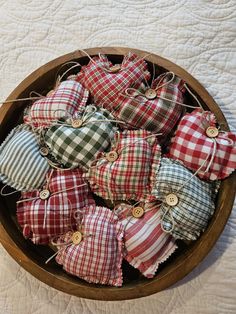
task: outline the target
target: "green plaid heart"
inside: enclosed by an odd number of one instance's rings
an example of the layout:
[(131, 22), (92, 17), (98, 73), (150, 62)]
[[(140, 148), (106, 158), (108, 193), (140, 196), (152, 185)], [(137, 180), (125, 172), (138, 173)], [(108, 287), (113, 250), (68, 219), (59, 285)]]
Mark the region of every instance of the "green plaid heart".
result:
[[(214, 212), (214, 194), (213, 185), (210, 183), (202, 181), (197, 177), (192, 175), (190, 171), (178, 162), (167, 158), (162, 158), (156, 181), (156, 186), (151, 193), (163, 202), (161, 206), (163, 217), (162, 225), (165, 230), (170, 232), (176, 239), (191, 240), (195, 240), (206, 227), (211, 216)], [(178, 203), (171, 207), (168, 203), (167, 196), (169, 194), (176, 195), (178, 199)]]

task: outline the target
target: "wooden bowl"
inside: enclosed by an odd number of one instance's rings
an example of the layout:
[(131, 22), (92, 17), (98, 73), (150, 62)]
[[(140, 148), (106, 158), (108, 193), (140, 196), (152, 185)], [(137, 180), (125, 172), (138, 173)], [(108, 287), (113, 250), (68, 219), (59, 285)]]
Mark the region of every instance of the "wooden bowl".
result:
[[(216, 204), (216, 210), (207, 228), (198, 240), (188, 244), (181, 242), (178, 250), (159, 269), (154, 279), (146, 279), (136, 270), (127, 264), (123, 264), (124, 276), (124, 284), (120, 288), (91, 284), (69, 275), (53, 261), (46, 266), (45, 262), (52, 254), (52, 249), (48, 246), (37, 246), (24, 238), (16, 221), (15, 212), (16, 208), (15, 203), (20, 194), (0, 198), (0, 228), (1, 242), (10, 255), (24, 268), (34, 276), (48, 285), (72, 295), (91, 299), (104, 300), (119, 300), (136, 298), (146, 296), (160, 291), (172, 285), (192, 271), (208, 253), (216, 242), (226, 223), (232, 209), (236, 186), (236, 172), (229, 177), (222, 181)], [(26, 78), (9, 96), (7, 100), (29, 97), (30, 91), (36, 91), (43, 94), (51, 88), (55, 82), (55, 78), (62, 64), (71, 61), (78, 61), (82, 64), (87, 64), (89, 60), (82, 51), (76, 51), (53, 60), (41, 67)], [(187, 82), (191, 89), (199, 99), (205, 108), (213, 111), (223, 130), (228, 130), (228, 125), (220, 109), (213, 99), (199, 82), (183, 69), (171, 62), (161, 57), (151, 54), (144, 58), (148, 61), (151, 71), (153, 62), (162, 71), (172, 71)], [(6, 103), (0, 109), (0, 143), (4, 139), (12, 128), (22, 121), (22, 109), (28, 104), (27, 100), (13, 103)], [(108, 55), (109, 59), (115, 63), (119, 63), (127, 52), (131, 50), (141, 56), (146, 56), (147, 52), (125, 48), (116, 48), (107, 47), (88, 49), (87, 54), (96, 55), (100, 52)], [(192, 97), (190, 102), (195, 103)]]

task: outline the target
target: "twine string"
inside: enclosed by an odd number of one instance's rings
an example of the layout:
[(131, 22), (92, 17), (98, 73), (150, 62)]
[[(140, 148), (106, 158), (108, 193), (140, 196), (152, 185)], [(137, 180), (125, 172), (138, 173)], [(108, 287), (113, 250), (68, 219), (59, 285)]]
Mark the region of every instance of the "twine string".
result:
[[(98, 66), (105, 71), (109, 73), (113, 73), (111, 72), (113, 71), (108, 68), (102, 66), (95, 61), (94, 60), (85, 50), (81, 49), (79, 50), (86, 55), (92, 63), (93, 63), (97, 66)], [(137, 61), (143, 60), (148, 56), (153, 54), (151, 53), (149, 53), (143, 56), (143, 57), (138, 59)], [(124, 68), (124, 66), (123, 68), (121, 63), (121, 67), (119, 71), (123, 70)], [(101, 53), (98, 54), (100, 61), (101, 59)], [(124, 63), (125, 59), (124, 59), (122, 63)], [(127, 66), (126, 69), (128, 68)]]
[(8, 100), (0, 101), (1, 104), (11, 103), (24, 101), (31, 100), (37, 100), (45, 97), (43, 95), (43, 97), (41, 96), (39, 97), (31, 97), (21, 98)]
[(8, 193), (4, 193), (3, 190), (7, 187), (9, 186), (6, 184), (1, 188), (0, 193), (0, 195), (3, 196), (7, 196), (20, 192), (18, 191), (13, 191)]
[[(123, 96), (139, 102), (136, 98), (139, 96), (141, 96), (146, 103), (147, 99), (144, 93), (141, 91), (137, 89), (131, 87), (125, 89), (124, 94), (120, 94)], [(175, 76), (176, 75), (172, 72), (167, 72), (162, 74), (164, 76), (163, 77), (154, 90), (156, 91), (166, 85), (170, 84), (173, 80)], [(193, 106), (183, 103), (164, 97), (160, 95), (156, 94), (156, 97), (154, 98), (158, 98), (164, 100), (168, 102), (177, 104), (181, 106), (189, 108), (196, 109), (196, 106)], [(189, 93), (195, 100), (200, 108), (201, 108), (203, 112), (204, 110), (199, 100), (198, 99), (191, 91), (188, 87), (186, 83), (185, 82), (184, 86)], [(172, 78), (168, 81), (160, 85), (159, 86), (160, 82), (169, 74), (172, 74)]]
[(80, 63), (76, 63), (76, 64), (72, 66), (68, 69), (60, 76), (58, 76), (59, 80), (59, 82), (60, 84), (62, 80), (68, 72), (75, 68), (80, 67), (81, 68), (82, 67)]
[[(81, 66), (79, 62), (73, 61), (69, 61), (61, 65), (56, 73), (55, 77), (56, 83), (57, 85), (58, 79), (59, 77), (60, 81), (58, 82), (61, 82), (62, 77), (64, 77), (68, 72), (74, 68), (78, 67), (80, 66), (81, 68)], [(61, 77), (59, 74), (59, 73), (63, 68), (64, 67), (68, 65), (71, 64), (73, 65), (63, 73)]]
[[(50, 261), (56, 256), (60, 253), (62, 252), (72, 245), (78, 245), (81, 243), (77, 244), (74, 244), (72, 241), (72, 237), (65, 243), (59, 243), (55, 242), (55, 238), (51, 240), (51, 244), (57, 247), (61, 247), (61, 248), (46, 260), (45, 263), (46, 264)], [(89, 235), (83, 234), (83, 239), (93, 236), (93, 234), (87, 234)], [(56, 237), (57, 239), (59, 238), (57, 237)], [(79, 231), (78, 229), (77, 231)]]
[[(74, 190), (72, 189), (77, 188), (87, 185), (87, 183), (82, 183), (84, 184), (74, 186), (74, 187), (69, 188), (60, 190), (56, 192), (50, 194), (50, 197), (60, 193), (62, 193), (70, 190)], [(27, 201), (36, 200), (34, 199), (39, 199), (40, 197), (38, 196), (36, 197), (23, 199), (16, 202), (17, 203), (21, 203)], [(63, 169), (58, 169), (61, 170), (65, 170)], [(70, 169), (65, 169), (68, 170)]]
[[(70, 239), (70, 241), (67, 242), (69, 243), (60, 244), (56, 244), (56, 246), (62, 246), (60, 249), (51, 256), (45, 261), (45, 264), (49, 264), (47, 263), (49, 262), (61, 252), (73, 244), (73, 243)], [(52, 244), (54, 245), (53, 242)]]
[(41, 94), (35, 91), (31, 91), (29, 95), (30, 97), (34, 97), (32, 95), (34, 94), (38, 97), (44, 98), (46, 97)]

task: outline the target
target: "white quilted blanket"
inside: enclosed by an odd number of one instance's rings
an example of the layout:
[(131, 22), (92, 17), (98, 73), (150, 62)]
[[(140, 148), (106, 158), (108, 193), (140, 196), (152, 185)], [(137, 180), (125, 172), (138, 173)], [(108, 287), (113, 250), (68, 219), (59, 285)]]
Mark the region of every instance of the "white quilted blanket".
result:
[[(4, 99), (24, 77), (41, 65), (54, 58), (77, 49), (100, 46), (128, 46), (150, 51), (165, 57), (185, 68), (203, 84), (220, 106), (232, 128), (236, 127), (236, 0), (89, 0), (40, 0), (0, 0), (0, 98)], [(67, 295), (47, 286), (34, 278), (23, 269), (0, 247), (0, 313), (8, 314), (79, 313), (83, 314), (112, 313), (174, 314), (236, 313), (236, 300), (235, 296), (236, 284), (236, 205), (222, 235), (212, 251), (198, 267), (183, 280), (170, 289), (154, 295), (140, 299), (121, 302), (106, 302), (81, 299)]]

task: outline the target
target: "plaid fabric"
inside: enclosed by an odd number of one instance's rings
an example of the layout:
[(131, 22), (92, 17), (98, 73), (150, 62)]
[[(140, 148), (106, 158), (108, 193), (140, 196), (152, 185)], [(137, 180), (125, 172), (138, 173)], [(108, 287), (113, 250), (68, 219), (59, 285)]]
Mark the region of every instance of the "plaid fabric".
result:
[(236, 167), (236, 135), (230, 132), (220, 132), (218, 136), (215, 138), (216, 142), (216, 150), (214, 158), (209, 170), (205, 173), (214, 150), (214, 140), (206, 136), (206, 130), (207, 126), (216, 126), (214, 114), (212, 112), (206, 112), (202, 113), (198, 108), (191, 113), (186, 115), (181, 119), (174, 137), (172, 138), (168, 157), (181, 161), (188, 168), (193, 171), (196, 171), (205, 161), (209, 153), (211, 153), (207, 161), (198, 173), (198, 176), (203, 179), (208, 179), (212, 180), (223, 179), (230, 175)]
[[(79, 186), (87, 182), (82, 177), (83, 172), (79, 169), (62, 171), (64, 170), (50, 170), (47, 177), (49, 182), (47, 188), (51, 194), (49, 198), (43, 201), (39, 196), (40, 191), (28, 192), (22, 193), (21, 200), (26, 200), (23, 202), (17, 203), (17, 217), (19, 223), (23, 229), (23, 234), (26, 238), (30, 238), (35, 244), (47, 244), (52, 237), (62, 234), (67, 231), (75, 228), (76, 224), (74, 216), (75, 211), (89, 205), (94, 205), (95, 203), (89, 190), (88, 185)], [(44, 223), (45, 213), (46, 215), (46, 224), (44, 229)], [(48, 178), (51, 173), (50, 179)]]
[[(165, 137), (172, 132), (180, 117), (183, 111), (183, 107), (175, 102), (183, 103), (183, 99), (185, 90), (183, 80), (176, 76), (175, 77), (172, 82), (158, 89), (157, 92), (157, 98), (150, 100), (141, 95), (135, 96), (135, 91), (132, 92), (133, 97), (128, 97), (124, 94), (120, 95), (117, 101), (118, 105), (114, 105), (112, 113), (119, 120), (125, 121), (127, 128), (145, 129), (149, 131), (157, 133), (158, 132), (162, 133), (162, 137)], [(167, 74), (165, 78), (161, 76), (154, 80), (151, 86), (152, 89), (169, 81), (172, 74)], [(163, 97), (171, 100), (172, 102), (164, 100), (158, 97)]]
[(147, 199), (154, 200), (154, 196), (150, 196), (150, 192), (155, 181), (155, 175), (159, 166), (161, 155), (161, 150), (158, 144), (155, 136), (145, 139), (145, 137), (150, 136), (151, 133), (144, 130), (140, 130), (136, 131), (125, 131), (122, 133), (116, 133), (112, 149), (118, 151), (118, 159), (113, 162), (108, 161), (105, 154), (98, 154), (97, 159), (92, 165), (86, 175), (91, 187), (92, 191), (98, 195), (106, 199), (117, 200), (129, 200), (127, 199), (143, 200)]
[[(56, 260), (69, 273), (85, 280), (90, 283), (94, 283), (105, 284), (115, 286), (122, 286), (122, 271), (121, 267), (122, 259), (122, 248), (123, 228), (112, 211), (104, 207), (92, 207), (86, 208), (84, 217), (82, 221), (83, 237), (82, 241), (78, 245), (72, 244), (64, 249), (57, 255)], [(70, 241), (72, 233), (67, 233), (63, 240), (59, 239), (60, 244), (64, 242), (67, 243)], [(60, 250), (61, 246), (58, 247)]]
[[(79, 128), (75, 128), (63, 124), (60, 126), (56, 125), (51, 127), (45, 134), (45, 143), (49, 148), (51, 153), (58, 162), (69, 168), (75, 168), (79, 166), (87, 169), (98, 153), (99, 152), (104, 151), (109, 147), (111, 139), (113, 136), (113, 126), (100, 112), (96, 112), (84, 122), (84, 127), (83, 125)], [(93, 121), (101, 120), (101, 122), (93, 122)]]
[(98, 57), (94, 57), (92, 62), (91, 60), (89, 64), (83, 67), (77, 76), (77, 80), (84, 86), (88, 89), (93, 97), (96, 104), (105, 108), (109, 109), (117, 104), (117, 99), (118, 95), (122, 92), (128, 87), (130, 87), (134, 84), (138, 86), (141, 82), (144, 79), (148, 80), (150, 78), (150, 74), (147, 69), (147, 65), (146, 62), (133, 53), (129, 52), (124, 58), (119, 72), (113, 73), (108, 72), (103, 68), (110, 69), (112, 65), (104, 54)]
[[(191, 178), (191, 180), (187, 182), (187, 181), (192, 175), (192, 173), (177, 161), (162, 157), (160, 169), (159, 169), (155, 187), (152, 192), (156, 197), (158, 199), (162, 201), (161, 209), (163, 213), (162, 221), (162, 225), (165, 230), (169, 231), (173, 228), (171, 233), (176, 239), (191, 240), (196, 240), (200, 234), (206, 227), (211, 216), (214, 212), (214, 196), (213, 186), (209, 183), (202, 181), (195, 176)], [(166, 202), (165, 198), (170, 193), (176, 194), (179, 200), (177, 206), (169, 206)]]
[(26, 123), (31, 123), (34, 127), (44, 126), (48, 126), (54, 121), (62, 117), (70, 115), (71, 116), (78, 110), (85, 107), (89, 94), (88, 90), (87, 90), (79, 83), (72, 80), (66, 80), (61, 83), (52, 95), (46, 97), (39, 100), (35, 101), (28, 111), (25, 112), (24, 121)]
[(20, 191), (31, 191), (40, 188), (44, 183), (49, 166), (46, 160), (40, 155), (39, 151), (38, 138), (37, 134), (33, 133), (28, 125), (21, 124), (12, 130), (0, 147), (0, 180), (4, 183)]
[(145, 277), (152, 278), (161, 263), (167, 260), (170, 255), (174, 252), (177, 247), (174, 238), (170, 235), (162, 230), (161, 225), (161, 213), (160, 206), (156, 203), (147, 203), (136, 205), (144, 207), (145, 212), (141, 218), (136, 218), (132, 217), (132, 206), (125, 204), (121, 204), (117, 206), (116, 211), (121, 222), (125, 229), (124, 234), (125, 258), (131, 265), (140, 270)]

